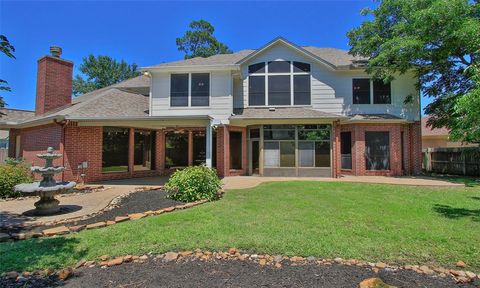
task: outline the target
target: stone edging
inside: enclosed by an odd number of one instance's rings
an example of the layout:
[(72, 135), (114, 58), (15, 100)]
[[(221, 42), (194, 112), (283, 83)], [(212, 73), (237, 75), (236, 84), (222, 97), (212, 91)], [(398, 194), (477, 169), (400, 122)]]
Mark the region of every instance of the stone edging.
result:
[[(72, 190), (75, 192), (67, 192), (56, 195), (56, 197), (65, 197), (82, 195), (95, 192), (99, 192), (111, 189), (113, 187), (104, 187), (102, 184), (101, 186), (93, 187), (89, 186), (73, 188)], [(38, 198), (38, 196), (19, 196), (21, 197), (16, 197), (0, 198), (0, 202), (6, 202), (20, 200), (25, 200), (34, 198)]]
[[(203, 251), (199, 249), (192, 251), (169, 252), (156, 255), (150, 253), (139, 256), (130, 255), (113, 257), (106, 255), (98, 257), (98, 261), (92, 260), (80, 260), (75, 266), (66, 268), (56, 271), (49, 269), (32, 272), (24, 272), (20, 274), (14, 271), (2, 273), (1, 277), (5, 277), (9, 279), (16, 279), (16, 281), (37, 275), (43, 277), (51, 275), (55, 275), (61, 280), (65, 280), (74, 274), (75, 269), (82, 267), (93, 267), (98, 266), (102, 268), (106, 268), (131, 262), (138, 263), (143, 263), (150, 259), (150, 260), (167, 262), (183, 260), (193, 260), (206, 261), (227, 260), (248, 261), (256, 263), (261, 266), (266, 266), (279, 269), (285, 264), (289, 264), (293, 266), (299, 266), (309, 264), (328, 266), (336, 264), (337, 265), (356, 266), (370, 269), (376, 273), (383, 269), (392, 271), (405, 270), (410, 270), (420, 274), (429, 275), (433, 277), (451, 277), (458, 283), (469, 283), (474, 281), (480, 279), (480, 275), (467, 271), (448, 269), (439, 267), (412, 265), (407, 265), (401, 266), (388, 264), (383, 262), (378, 262), (374, 263), (355, 259), (304, 257), (297, 256), (289, 257), (280, 255), (256, 254), (251, 254), (243, 253), (235, 248), (231, 248), (226, 252), (219, 252)], [(465, 263), (459, 261), (456, 265), (465, 267)]]
[[(153, 211), (152, 210), (146, 211), (142, 213), (135, 213), (129, 214), (125, 216), (118, 216), (111, 220), (107, 221), (102, 221), (90, 224), (85, 224), (72, 226), (68, 227), (64, 225), (52, 228), (45, 229), (40, 232), (12, 233), (12, 235), (0, 233), (0, 242), (4, 242), (14, 240), (23, 240), (31, 238), (35, 238), (69, 234), (73, 232), (79, 232), (85, 229), (93, 229), (100, 228), (113, 225), (122, 222), (130, 220), (137, 220), (149, 216), (154, 215), (158, 215), (178, 210), (190, 208), (208, 202), (208, 200), (199, 200), (199, 201), (168, 207)], [(125, 197), (125, 194), (120, 196)], [(3, 236), (3, 234), (7, 236)]]

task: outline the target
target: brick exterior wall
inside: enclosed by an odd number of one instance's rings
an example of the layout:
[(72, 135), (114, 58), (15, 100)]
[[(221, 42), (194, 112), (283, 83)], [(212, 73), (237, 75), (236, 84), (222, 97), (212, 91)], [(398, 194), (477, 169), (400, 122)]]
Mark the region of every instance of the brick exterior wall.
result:
[[(33, 166), (44, 166), (44, 161), (36, 157), (36, 154), (45, 153), (48, 147), (53, 147), (57, 152), (62, 153), (63, 149), (63, 130), (61, 126), (57, 124), (51, 124), (23, 129), (10, 129), (9, 157), (14, 158), (17, 153), (16, 148), (16, 137), (20, 135), (20, 147), (19, 156), (25, 159), (27, 163)], [(63, 158), (53, 160), (54, 165), (63, 165)], [(61, 181), (61, 175), (57, 175), (56, 179)]]
[(41, 115), (52, 110), (69, 105), (71, 104), (72, 86), (72, 75), (73, 63), (62, 59), (50, 56), (45, 56), (38, 60), (36, 95), (36, 100), (35, 115)]
[[(107, 180), (160, 175), (165, 175), (173, 172), (165, 169), (165, 130), (156, 130), (154, 165), (156, 170), (144, 171), (133, 171), (133, 149), (129, 150), (130, 157), (129, 166), (129, 171), (125, 172), (102, 173), (102, 127), (81, 127), (72, 122), (65, 125), (52, 124), (23, 129), (12, 129), (10, 132), (9, 157), (16, 157), (16, 136), (20, 134), (21, 140), (19, 155), (32, 165), (44, 165), (43, 161), (37, 158), (36, 154), (45, 152), (48, 147), (52, 147), (59, 153), (65, 154), (62, 158), (55, 160), (54, 165), (62, 165), (66, 168), (63, 174), (57, 176), (57, 180), (67, 180), (93, 182)], [(408, 175), (416, 175), (421, 173), (421, 124), (417, 122), (412, 124), (356, 124), (342, 125), (334, 122), (332, 134), (332, 176), (337, 177), (343, 174), (360, 175), (385, 175), (389, 176)], [(219, 176), (248, 175), (248, 152), (247, 131), (246, 127), (220, 126), (216, 128), (216, 168)], [(365, 131), (388, 131), (390, 136), (390, 170), (382, 171), (366, 171), (365, 155)], [(230, 169), (230, 148), (229, 135), (230, 131), (242, 132), (242, 169), (236, 170)], [(350, 131), (352, 135), (352, 170), (341, 170), (341, 153), (340, 132)], [(401, 132), (403, 132), (404, 141), (403, 158), (405, 169), (402, 169), (401, 140)], [(85, 161), (88, 163), (88, 168), (79, 170), (78, 165)], [(130, 145), (134, 139), (131, 133)], [(84, 180), (80, 175), (85, 174)]]
[[(412, 175), (417, 175), (421, 173), (421, 127), (418, 122), (413, 124), (358, 124), (338, 125), (334, 126), (334, 153), (336, 160), (333, 169), (335, 178), (342, 174), (349, 175), (356, 175), (360, 176), (369, 175), (382, 175), (389, 176)], [(365, 132), (369, 131), (376, 132), (389, 132), (390, 148), (390, 170), (374, 171), (366, 170), (365, 149)], [(352, 170), (341, 169), (340, 132), (351, 132), (352, 140)], [(403, 155), (403, 160), (405, 169), (402, 169), (402, 158), (401, 135), (402, 131), (404, 140)]]

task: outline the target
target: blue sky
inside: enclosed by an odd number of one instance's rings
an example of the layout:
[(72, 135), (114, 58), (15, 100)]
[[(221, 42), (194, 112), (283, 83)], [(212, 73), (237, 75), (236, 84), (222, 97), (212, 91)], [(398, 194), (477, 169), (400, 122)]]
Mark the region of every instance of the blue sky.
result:
[(354, 1), (271, 2), (241, 2), (237, 1), (223, 2), (201, 2), (119, 1), (115, 2), (99, 1), (65, 1), (61, 2), (47, 1), (8, 1), (0, 0), (0, 33), (7, 36), (16, 49), (16, 61), (0, 55), (0, 78), (7, 80), (13, 91), (3, 93), (9, 108), (34, 109), (36, 74), (36, 60), (49, 52), (49, 45), (60, 45), (63, 49), (63, 58), (71, 60), (76, 64), (81, 63), (82, 58), (90, 54), (99, 55), (106, 55), (142, 66), (152, 65), (182, 59), (184, 55), (176, 49), (175, 39), (183, 34), (192, 20), (204, 19), (212, 23), (216, 29), (215, 36), (235, 51), (245, 49), (258, 48), (277, 36), (282, 36), (299, 45), (305, 45), (348, 49), (347, 31), (359, 25), (366, 18), (360, 15), (360, 9), (375, 4), (371, 1), (358, 0)]

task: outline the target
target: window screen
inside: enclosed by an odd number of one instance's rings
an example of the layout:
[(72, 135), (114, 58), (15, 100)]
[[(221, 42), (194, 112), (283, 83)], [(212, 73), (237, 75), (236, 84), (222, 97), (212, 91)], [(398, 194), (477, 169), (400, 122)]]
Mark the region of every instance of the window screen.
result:
[(264, 145), (264, 163), (266, 167), (279, 167), (279, 142), (265, 142)]
[(353, 104), (370, 104), (370, 80), (368, 79), (353, 79), (352, 83), (353, 87), (352, 86), (353, 100)]
[(391, 104), (391, 84), (389, 83), (385, 83), (381, 80), (375, 80), (373, 83), (373, 92), (374, 104)]
[(265, 63), (263, 62), (259, 63), (257, 63), (249, 66), (248, 69), (248, 73), (265, 73)]
[(249, 105), (254, 106), (261, 105), (265, 105), (265, 77), (263, 76), (249, 76)]
[(314, 162), (315, 152), (314, 145), (315, 147), (315, 142), (300, 142), (298, 143), (299, 157), (299, 167), (314, 167)]
[(310, 64), (306, 63), (298, 62), (293, 62), (293, 72), (310, 72)]
[(310, 75), (294, 75), (294, 105), (310, 105), (311, 103)]
[(182, 107), (184, 106), (188, 106), (188, 89), (189, 75), (187, 74), (173, 74), (171, 75), (170, 92), (171, 106)]
[(389, 132), (365, 132), (365, 147), (366, 169), (369, 170), (389, 170), (390, 168), (389, 158), (390, 154), (389, 147)]
[(209, 101), (210, 92), (209, 73), (193, 73), (191, 77), (192, 84), (191, 87), (191, 106), (209, 106)]
[(272, 61), (268, 63), (268, 73), (289, 73), (290, 71), (290, 62), (288, 61)]
[(290, 105), (291, 103), (290, 94), (291, 96), (290, 85), (290, 75), (277, 75), (273, 76), (268, 76), (268, 101), (269, 105)]

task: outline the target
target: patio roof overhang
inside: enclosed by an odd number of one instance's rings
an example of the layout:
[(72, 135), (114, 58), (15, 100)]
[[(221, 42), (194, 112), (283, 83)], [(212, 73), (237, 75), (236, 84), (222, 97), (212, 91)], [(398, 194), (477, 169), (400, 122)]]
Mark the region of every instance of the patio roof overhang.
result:
[(126, 127), (139, 128), (156, 129), (182, 127), (206, 127), (211, 123), (212, 119), (210, 116), (202, 115), (195, 115), (191, 116), (154, 116), (132, 117), (96, 117), (94, 118), (90, 117), (86, 118), (78, 117), (67, 117), (67, 120), (78, 122), (78, 126), (111, 126)]
[(336, 118), (253, 118), (243, 119), (239, 118), (233, 119), (231, 117), (230, 122), (231, 125), (243, 127), (253, 125), (257, 125), (280, 124), (297, 125), (306, 124), (330, 124), (340, 119)]

